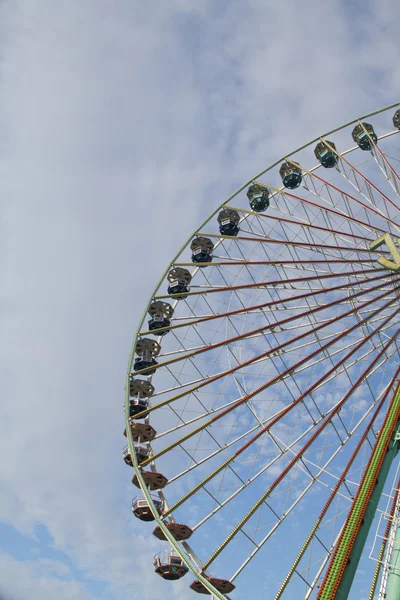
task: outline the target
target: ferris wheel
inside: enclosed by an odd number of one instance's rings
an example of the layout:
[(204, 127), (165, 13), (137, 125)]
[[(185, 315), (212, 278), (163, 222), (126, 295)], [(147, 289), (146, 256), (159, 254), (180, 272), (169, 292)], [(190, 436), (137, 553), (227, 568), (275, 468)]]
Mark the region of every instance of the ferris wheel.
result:
[(154, 571), (170, 582), (193, 573), (188, 585), (195, 592), (219, 598), (276, 599), (399, 598), (400, 542), (397, 459), (400, 433), (400, 143), (400, 102), (341, 126), (289, 154), (257, 175), (219, 206), (195, 232), (167, 268), (150, 299), (134, 339), (127, 372), (125, 406), (127, 446), (122, 455), (132, 471), (137, 494), (131, 503), (134, 516), (143, 521), (144, 534), (160, 539), (160, 552), (154, 559)]

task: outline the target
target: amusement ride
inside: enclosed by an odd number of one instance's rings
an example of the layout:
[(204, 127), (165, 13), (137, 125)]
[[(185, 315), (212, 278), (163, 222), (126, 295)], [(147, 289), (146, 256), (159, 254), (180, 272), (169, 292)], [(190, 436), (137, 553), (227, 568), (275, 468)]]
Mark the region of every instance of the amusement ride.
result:
[(295, 150), (259, 173), (223, 202), (191, 236), (169, 264), (147, 304), (134, 339), (126, 379), (125, 411), (127, 444), (122, 456), (131, 470), (136, 493), (131, 505), (134, 517), (142, 521), (144, 534), (158, 538), (161, 552), (154, 557), (155, 575), (172, 582), (186, 577), (192, 592), (217, 598), (314, 599), (400, 599), (400, 478), (398, 454), (400, 439), (400, 144), (400, 107), (398, 103), (353, 120)]

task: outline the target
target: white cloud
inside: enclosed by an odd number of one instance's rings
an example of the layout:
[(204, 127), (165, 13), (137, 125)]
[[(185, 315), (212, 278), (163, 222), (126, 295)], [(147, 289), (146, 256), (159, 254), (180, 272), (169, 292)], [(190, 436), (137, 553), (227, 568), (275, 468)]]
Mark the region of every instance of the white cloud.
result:
[[(286, 2), (275, 4), (260, 2), (222, 4), (176, 1), (146, 4), (105, 0), (61, 3), (39, 0), (34, 3), (15, 1), (2, 6), (0, 104), (2, 206), (0, 227), (2, 344), (0, 349), (3, 410), (0, 432), (0, 452), (9, 458), (1, 466), (0, 518), (29, 534), (37, 523), (45, 523), (57, 546), (67, 552), (88, 577), (109, 583), (112, 597), (128, 598), (133, 585), (142, 584), (141, 598), (150, 600), (169, 589), (172, 598), (186, 598), (190, 575), (174, 589), (152, 573), (151, 557), (160, 547), (147, 526), (134, 520), (129, 511), (131, 473), (119, 456), (122, 445), (124, 376), (132, 334), (160, 273), (196, 225), (239, 184), (285, 152), (345, 120), (396, 100), (398, 73), (397, 2), (387, 0), (352, 19), (336, 4)], [(34, 562), (23, 565), (2, 554), (0, 560), (19, 580), (16, 589), (11, 576), (0, 576), (0, 586), (16, 600), (26, 598), (32, 584), (46, 597), (91, 598), (78, 582), (61, 582), (50, 573), (44, 589), (32, 583)]]
[(74, 580), (61, 578), (67, 574), (65, 565), (52, 561), (33, 560), (29, 561), (16, 561), (12, 556), (5, 553), (0, 553), (0, 561), (2, 568), (2, 574), (0, 584), (0, 592), (2, 600), (24, 600), (28, 598), (32, 600), (39, 600), (45, 598), (56, 598), (60, 600), (94, 600), (94, 596), (88, 592), (84, 585)]

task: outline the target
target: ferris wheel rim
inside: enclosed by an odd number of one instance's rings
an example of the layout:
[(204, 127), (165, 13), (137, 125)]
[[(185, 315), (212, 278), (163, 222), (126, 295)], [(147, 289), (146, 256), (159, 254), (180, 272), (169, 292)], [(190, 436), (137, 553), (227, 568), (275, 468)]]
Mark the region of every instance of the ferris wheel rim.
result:
[[(392, 109), (400, 105), (400, 101), (362, 115), (349, 121), (311, 140), (287, 154), (284, 155), (264, 169), (255, 175), (244, 184), (242, 185), (222, 202), (193, 232), (182, 245), (172, 260), (165, 269), (161, 276), (152, 293), (150, 299), (154, 297), (156, 293), (163, 283), (169, 270), (176, 262), (193, 237), (217, 214), (217, 212), (243, 191), (257, 179), (280, 164), (283, 161), (324, 138), (362, 120), (387, 111)], [(134, 354), (135, 344), (140, 332), (140, 327), (146, 317), (147, 311), (147, 305), (139, 322), (140, 324), (136, 329), (128, 361), (127, 382), (129, 377)], [(342, 155), (358, 147), (354, 146), (338, 154)], [(399, 132), (395, 130), (385, 135), (378, 138), (380, 139), (389, 135), (393, 135)], [(195, 272), (199, 268), (192, 264), (191, 266), (195, 266)], [(315, 168), (320, 168), (318, 164)]]

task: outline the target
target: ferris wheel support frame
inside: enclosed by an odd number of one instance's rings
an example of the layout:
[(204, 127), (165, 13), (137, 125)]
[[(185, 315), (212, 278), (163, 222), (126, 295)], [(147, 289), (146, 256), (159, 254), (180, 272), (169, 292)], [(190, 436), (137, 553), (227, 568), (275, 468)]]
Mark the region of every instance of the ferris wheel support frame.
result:
[[(379, 434), (359, 488), (354, 500), (344, 527), (332, 556), (331, 561), (318, 595), (318, 600), (346, 600), (348, 596), (369, 531), (392, 463), (399, 450), (400, 420), (400, 382), (397, 387), (383, 425)], [(399, 599), (400, 583), (397, 577), (392, 586), (393, 595), (387, 595), (387, 600), (395, 600)], [(393, 558), (398, 559), (398, 551)]]
[[(400, 485), (400, 480), (399, 478), (393, 492), (393, 498), (390, 510), (388, 511), (387, 516), (388, 522), (385, 529), (380, 550), (377, 559), (377, 563), (372, 580), (372, 584), (369, 593), (368, 600), (374, 600), (379, 577), (383, 565), (384, 569), (381, 579), (378, 600), (383, 600), (385, 596), (387, 584), (386, 562), (388, 557), (388, 552), (387, 548), (389, 539), (395, 516), (398, 512), (398, 508)], [(384, 563), (385, 550), (386, 552), (386, 559)]]
[(397, 495), (397, 499), (389, 536), (390, 546), (388, 549), (388, 554), (390, 550), (388, 565), (385, 565), (388, 575), (387, 582), (387, 587), (385, 597), (389, 600), (396, 600), (400, 595), (400, 534), (399, 517), (400, 503), (398, 493)]

